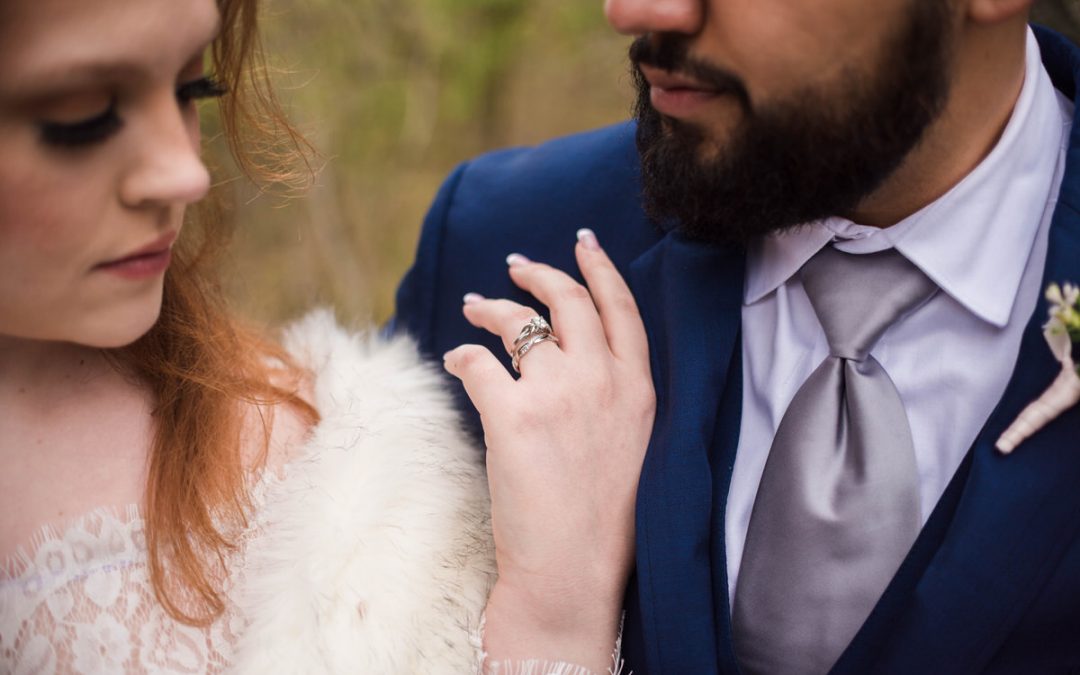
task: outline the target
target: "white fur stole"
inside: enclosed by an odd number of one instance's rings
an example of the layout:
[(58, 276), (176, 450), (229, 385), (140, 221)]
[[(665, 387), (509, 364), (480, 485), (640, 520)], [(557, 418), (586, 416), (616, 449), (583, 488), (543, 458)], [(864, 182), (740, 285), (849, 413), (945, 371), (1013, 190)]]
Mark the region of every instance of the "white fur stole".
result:
[(290, 329), (284, 342), (292, 355), (315, 373), (315, 404), (322, 417), (300, 459), (289, 464), (282, 481), (272, 484), (255, 517), (255, 526), (232, 597), (247, 623), (236, 651), (235, 672), (249, 675), (317, 673), (350, 674), (470, 673), (475, 669), (475, 652), (468, 637), (478, 626), (495, 571), (482, 450), (467, 440), (444, 382), (435, 368), (422, 362), (411, 341), (350, 334), (338, 327), (330, 312), (316, 312)]

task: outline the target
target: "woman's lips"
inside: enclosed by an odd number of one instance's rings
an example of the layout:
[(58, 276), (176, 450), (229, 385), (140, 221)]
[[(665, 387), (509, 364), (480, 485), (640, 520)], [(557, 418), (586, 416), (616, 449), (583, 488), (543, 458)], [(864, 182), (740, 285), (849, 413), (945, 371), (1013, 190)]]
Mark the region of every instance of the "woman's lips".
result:
[(114, 274), (129, 279), (139, 280), (157, 276), (164, 272), (168, 267), (171, 261), (171, 250), (167, 249), (161, 252), (137, 256), (97, 266), (96, 269)]
[(171, 247), (177, 236), (177, 232), (170, 232), (151, 243), (124, 257), (96, 265), (94, 270), (107, 272), (127, 279), (140, 280), (154, 277), (160, 275), (168, 268), (171, 261)]

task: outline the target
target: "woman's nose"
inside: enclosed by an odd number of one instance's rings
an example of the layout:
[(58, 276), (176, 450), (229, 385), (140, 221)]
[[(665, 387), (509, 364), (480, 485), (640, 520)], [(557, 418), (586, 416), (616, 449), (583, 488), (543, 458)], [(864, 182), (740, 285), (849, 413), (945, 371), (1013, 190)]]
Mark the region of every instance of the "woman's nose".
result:
[(210, 175), (200, 156), (200, 139), (196, 117), (186, 117), (174, 98), (155, 106), (155, 111), (143, 118), (139, 131), (139, 138), (134, 160), (121, 185), (121, 199), (126, 206), (133, 208), (156, 206), (184, 206), (198, 201), (206, 196), (210, 187)]

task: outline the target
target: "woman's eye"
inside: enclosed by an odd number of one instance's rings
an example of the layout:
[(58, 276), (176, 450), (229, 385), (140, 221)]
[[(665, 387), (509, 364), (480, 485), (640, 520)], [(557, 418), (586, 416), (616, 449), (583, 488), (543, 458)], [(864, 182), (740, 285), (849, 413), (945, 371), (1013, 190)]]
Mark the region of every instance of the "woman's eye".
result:
[(204, 99), (221, 97), (228, 93), (228, 89), (217, 81), (211, 77), (207, 76), (180, 85), (176, 91), (176, 95), (177, 99), (181, 105), (186, 105), (194, 101)]
[(117, 113), (115, 103), (110, 103), (109, 107), (102, 113), (93, 117), (74, 122), (61, 122), (43, 121), (39, 123), (42, 141), (49, 145), (62, 148), (77, 148), (101, 143), (117, 132), (124, 124)]

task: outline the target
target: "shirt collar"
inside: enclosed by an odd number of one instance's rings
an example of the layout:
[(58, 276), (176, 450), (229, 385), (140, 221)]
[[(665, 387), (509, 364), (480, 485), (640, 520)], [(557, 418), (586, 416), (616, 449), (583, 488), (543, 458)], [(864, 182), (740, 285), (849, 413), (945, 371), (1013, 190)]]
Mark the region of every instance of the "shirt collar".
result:
[(895, 247), (966, 309), (999, 328), (1007, 325), (1039, 227), (1057, 195), (1050, 193), (1071, 119), (1062, 109), (1058, 96), (1042, 64), (1038, 45), (1029, 28), (1024, 85), (1010, 120), (994, 150), (968, 175), (942, 197), (892, 227), (881, 229), (864, 226), (836, 217), (810, 223), (792, 231), (764, 238), (752, 247), (748, 256), (745, 304), (756, 303), (788, 281), (817, 251), (833, 240), (838, 248), (851, 253), (869, 253)]

